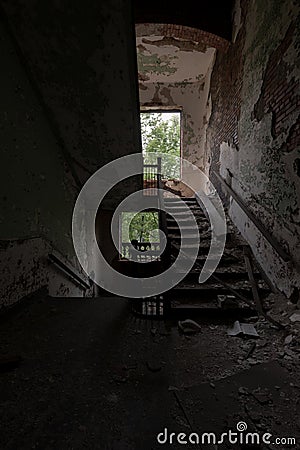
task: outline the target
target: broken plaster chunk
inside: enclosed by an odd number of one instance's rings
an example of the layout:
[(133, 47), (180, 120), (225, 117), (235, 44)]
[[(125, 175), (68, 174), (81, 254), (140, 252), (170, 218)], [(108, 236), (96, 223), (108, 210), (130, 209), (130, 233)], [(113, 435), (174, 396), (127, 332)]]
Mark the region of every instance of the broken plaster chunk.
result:
[(252, 343), (252, 344), (248, 350), (246, 355), (245, 358), (247, 359), (251, 357), (253, 353), (256, 348), (256, 342)]
[(289, 345), (292, 341), (293, 339), (293, 335), (288, 335), (285, 339), (284, 343), (285, 345)]
[(190, 319), (188, 319), (184, 321), (179, 321), (178, 324), (179, 329), (185, 334), (195, 334), (201, 331), (201, 328), (199, 324), (194, 321)]
[(272, 401), (271, 397), (270, 396), (270, 392), (266, 389), (256, 388), (258, 389), (256, 389), (252, 391), (252, 395), (261, 405), (265, 405), (271, 403)]
[(241, 335), (253, 337), (259, 337), (259, 336), (255, 328), (252, 324), (240, 323), (239, 321), (235, 321), (233, 327), (227, 330), (227, 334), (230, 336), (239, 336)]
[(249, 395), (249, 390), (245, 387), (241, 386), (238, 390), (238, 393), (241, 395)]
[(290, 321), (293, 322), (300, 322), (300, 313), (297, 312), (293, 313), (290, 317)]
[(174, 386), (169, 385), (171, 386), (168, 387), (168, 391), (172, 392), (173, 391), (180, 391), (180, 389)]
[(221, 308), (233, 308), (237, 306), (237, 304), (236, 297), (232, 295), (219, 295), (217, 296), (218, 302), (218, 306)]

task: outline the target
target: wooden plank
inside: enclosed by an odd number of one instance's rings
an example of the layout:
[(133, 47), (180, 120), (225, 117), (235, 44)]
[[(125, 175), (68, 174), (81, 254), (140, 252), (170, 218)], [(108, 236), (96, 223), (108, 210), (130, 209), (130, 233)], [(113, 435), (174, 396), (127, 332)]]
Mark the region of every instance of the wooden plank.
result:
[(248, 246), (244, 246), (244, 254), (246, 267), (248, 272), (249, 280), (251, 285), (253, 296), (256, 306), (258, 313), (271, 323), (280, 329), (284, 329), (286, 327), (285, 326), (275, 320), (271, 317), (264, 311), (258, 291), (258, 288), (254, 277), (253, 272), (251, 257), (251, 250)]
[(229, 284), (224, 281), (217, 276), (213, 274), (212, 273), (211, 278), (212, 278), (225, 287), (233, 294), (238, 298), (249, 306), (251, 307), (253, 306), (251, 300), (242, 295), (235, 289)]
[(244, 201), (226, 182), (218, 173), (214, 171), (215, 175), (222, 185), (243, 210), (256, 227), (263, 235), (273, 248), (285, 262), (291, 261), (291, 257), (282, 247), (279, 243), (270, 233), (263, 224), (254, 214), (249, 208), (247, 204)]
[(248, 246), (243, 246), (244, 255), (245, 263), (248, 274), (249, 279), (251, 286), (253, 297), (256, 307), (257, 310), (260, 315), (264, 315), (264, 313), (259, 295), (256, 280), (255, 280), (253, 271), (252, 264), (250, 257), (250, 251)]

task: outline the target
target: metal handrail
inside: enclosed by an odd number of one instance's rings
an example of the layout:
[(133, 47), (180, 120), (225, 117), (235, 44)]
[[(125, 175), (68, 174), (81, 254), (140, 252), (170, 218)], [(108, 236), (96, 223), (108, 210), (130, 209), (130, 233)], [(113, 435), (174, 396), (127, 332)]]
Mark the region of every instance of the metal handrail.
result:
[(49, 260), (62, 270), (68, 274), (71, 278), (86, 289), (90, 289), (92, 287), (81, 277), (71, 268), (64, 263), (59, 257), (52, 253), (49, 253), (48, 256)]
[(163, 189), (162, 177), (161, 174), (162, 164), (161, 157), (157, 157), (157, 164), (158, 168), (157, 173), (158, 201), (159, 215), (159, 227), (166, 237), (166, 248), (162, 255), (162, 260), (164, 265), (166, 266), (169, 264), (170, 250), (170, 246), (168, 238), (168, 230), (167, 225), (166, 214), (164, 206), (164, 198), (162, 193)]
[(232, 197), (241, 208), (248, 217), (262, 234), (269, 243), (277, 253), (283, 260), (284, 262), (288, 262), (292, 259), (288, 252), (287, 252), (261, 221), (249, 208), (245, 201), (232, 189), (220, 175), (220, 174), (214, 171), (214, 174), (221, 183), (226, 190)]

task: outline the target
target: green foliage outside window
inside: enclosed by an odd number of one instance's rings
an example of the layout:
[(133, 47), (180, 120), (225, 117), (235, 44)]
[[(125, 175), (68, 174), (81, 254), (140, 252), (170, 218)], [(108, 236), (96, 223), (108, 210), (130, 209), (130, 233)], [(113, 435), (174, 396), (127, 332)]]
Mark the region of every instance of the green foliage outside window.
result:
[(141, 128), (143, 151), (145, 164), (156, 164), (158, 154), (162, 154), (162, 178), (167, 179), (180, 179), (180, 159), (174, 163), (174, 159), (168, 159), (168, 155), (180, 157), (180, 113), (154, 113), (146, 112), (141, 114)]
[(135, 239), (139, 242), (159, 242), (159, 235), (157, 231), (156, 231), (159, 227), (159, 222), (158, 213), (154, 211), (155, 212), (142, 212), (138, 213), (132, 212), (126, 212), (122, 213), (122, 242), (131, 242), (131, 240)]

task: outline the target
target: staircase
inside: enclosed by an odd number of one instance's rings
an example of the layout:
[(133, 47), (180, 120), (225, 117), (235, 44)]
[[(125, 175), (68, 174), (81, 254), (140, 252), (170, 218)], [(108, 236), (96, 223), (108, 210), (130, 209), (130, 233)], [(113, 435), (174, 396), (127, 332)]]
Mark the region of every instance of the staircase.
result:
[[(195, 230), (182, 205), (183, 200), (194, 215), (199, 229), (200, 243), (197, 260), (191, 270), (180, 283), (163, 296), (172, 313), (180, 314), (204, 310), (214, 312), (219, 311), (228, 312), (239, 311), (252, 313), (257, 306), (252, 300), (258, 296), (260, 301), (270, 293), (270, 288), (264, 279), (256, 264), (251, 257), (251, 251), (227, 216), (227, 232), (225, 249), (219, 264), (213, 275), (204, 284), (199, 284), (198, 278), (209, 251), (211, 239), (210, 221), (198, 204), (195, 198), (183, 198), (179, 200), (175, 198), (165, 198), (164, 201), (167, 212), (172, 213), (174, 218), (167, 214), (166, 224), (168, 237), (170, 266), (174, 262), (179, 252), (181, 236), (176, 220), (190, 237), (192, 241), (195, 237)], [(188, 252), (190, 244), (186, 243), (184, 249)], [(249, 270), (249, 260), (251, 265)]]

